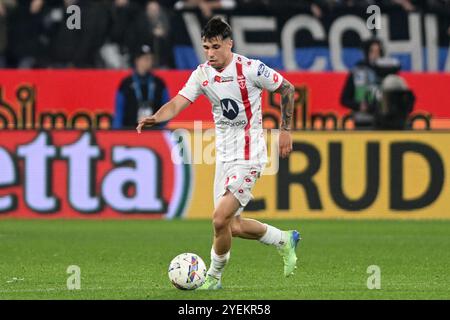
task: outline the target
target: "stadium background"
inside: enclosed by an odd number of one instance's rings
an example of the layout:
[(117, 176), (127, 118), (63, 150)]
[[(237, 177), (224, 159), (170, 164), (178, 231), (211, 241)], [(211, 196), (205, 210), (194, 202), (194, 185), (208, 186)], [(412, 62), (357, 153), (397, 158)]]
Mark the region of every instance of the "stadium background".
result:
[[(450, 6), (449, 1), (218, 1), (224, 7), (212, 10), (208, 7), (180, 9), (182, 1), (160, 1), (166, 23), (164, 37), (149, 40), (156, 51), (156, 72), (168, 85), (170, 96), (174, 96), (200, 61), (199, 31), (211, 11), (227, 18), (233, 28), (236, 52), (259, 59), (278, 70), (295, 85), (297, 91), (293, 153), (288, 160), (279, 160), (279, 175), (264, 175), (254, 191), (255, 198), (246, 211), (247, 216), (264, 219), (396, 219), (438, 220), (430, 229), (424, 220), (421, 225), (399, 226), (377, 221), (354, 228), (354, 242), (373, 226), (374, 236), (387, 232), (403, 241), (413, 234), (419, 239), (421, 229), (425, 238), (436, 232), (441, 242), (434, 242), (435, 256), (440, 257), (448, 240), (442, 240), (449, 231), (440, 221), (450, 219), (450, 188), (447, 176), (450, 164), (450, 73)], [(138, 136), (134, 130), (112, 130), (115, 92), (121, 80), (130, 73), (129, 54), (129, 34), (111, 31), (126, 30), (139, 34), (140, 16), (132, 16), (148, 1), (130, 1), (129, 19), (118, 19), (119, 1), (73, 1), (82, 7), (82, 30), (66, 30), (63, 20), (53, 19), (62, 6), (62, 1), (46, 1), (33, 19), (16, 8), (1, 14), (0, 105), (0, 236), (22, 230), (26, 238), (43, 231), (50, 240), (60, 225), (20, 225), (23, 220), (64, 219), (77, 231), (93, 227), (71, 219), (115, 220), (146, 219), (153, 233), (168, 227), (158, 219), (209, 219), (212, 211), (212, 187), (215, 166), (210, 163), (173, 163), (173, 150), (189, 150), (199, 138), (204, 149), (214, 141), (193, 131), (199, 120), (204, 131), (213, 127), (210, 107), (203, 97), (168, 124), (168, 130), (146, 131)], [(384, 41), (388, 54), (400, 60), (404, 77), (418, 99), (410, 118), (414, 131), (356, 131), (346, 117), (348, 110), (340, 105), (339, 98), (348, 71), (362, 56), (360, 43), (374, 34)], [(410, 296), (391, 294), (394, 298), (425, 297), (432, 291), (437, 298), (449, 297), (446, 281), (445, 261), (436, 259), (429, 274), (443, 273), (443, 281), (429, 282), (423, 293)], [(264, 124), (266, 128), (276, 128), (281, 115), (275, 96), (263, 93)], [(371, 4), (379, 4), (382, 11), (382, 29), (368, 32), (366, 7)], [(315, 224), (306, 220), (303, 225), (318, 235), (333, 238), (332, 223)], [(122, 226), (106, 224), (90, 230), (97, 235), (92, 240), (101, 241), (101, 228), (106, 228), (109, 239), (121, 232)], [(185, 225), (173, 222), (179, 232), (188, 228), (210, 232), (209, 224), (197, 225), (195, 221), (184, 221)], [(181, 244), (166, 251), (173, 255), (188, 248), (195, 238), (180, 237)], [(147, 238), (140, 225), (130, 221), (128, 225), (149, 241), (160, 242), (159, 238)], [(96, 295), (93, 290), (87, 297), (124, 298), (111, 290), (111, 295)], [(138, 241), (131, 236), (128, 250), (137, 254)], [(162, 271), (158, 271), (164, 278), (166, 256), (158, 252)], [(344, 296), (324, 293), (305, 297), (339, 298)], [(7, 256), (14, 257), (13, 244), (2, 249)], [(9, 288), (0, 288), (6, 298), (16, 298)], [(186, 129), (187, 139), (179, 140), (177, 129)], [(5, 262), (0, 267), (3, 278), (11, 266)], [(206, 234), (200, 252), (209, 253)], [(251, 293), (224, 298), (256, 298)], [(349, 228), (335, 221), (341, 235)], [(311, 8), (316, 4), (322, 5), (321, 15)], [(174, 297), (153, 292), (149, 297)], [(60, 291), (58, 297), (74, 297)], [(0, 1), (1, 6), (8, 8), (8, 1)], [(134, 162), (131, 166), (123, 163), (123, 159)], [(266, 298), (285, 297), (268, 294)], [(31, 290), (31, 297), (41, 297)], [(61, 243), (70, 243), (71, 237)]]
[[(418, 99), (411, 116), (416, 133), (362, 133), (352, 130), (351, 121), (343, 121), (349, 110), (340, 105), (339, 98), (347, 72), (363, 56), (358, 47), (361, 41), (372, 35), (366, 26), (366, 6), (361, 2), (359, 7), (337, 7), (319, 19), (312, 14), (308, 7), (279, 6), (275, 12), (261, 5), (217, 11), (227, 17), (234, 31), (235, 49), (242, 54), (257, 58), (281, 71), (297, 88), (296, 113), (294, 138), (298, 146), (288, 163), (282, 162), (292, 180), (265, 176), (261, 185), (271, 186), (268, 195), (256, 187), (254, 204), (249, 207), (251, 215), (265, 217), (377, 217), (446, 218), (449, 191), (445, 176), (449, 155), (445, 147), (448, 136), (444, 129), (450, 128), (450, 109), (446, 106), (450, 99), (450, 85), (449, 18), (441, 12), (416, 10), (409, 13), (399, 6), (383, 6), (382, 26), (377, 35), (384, 41), (388, 53), (401, 60), (402, 74)], [(152, 180), (155, 188), (164, 190), (157, 198), (166, 204), (159, 209), (133, 210), (133, 205), (118, 211), (104, 198), (114, 197), (103, 193), (114, 192), (101, 187), (105, 176), (118, 166), (112, 160), (111, 150), (120, 146), (170, 149), (175, 139), (168, 131), (164, 134), (149, 132), (139, 137), (131, 131), (121, 133), (111, 130), (114, 108), (115, 92), (121, 80), (130, 72), (126, 69), (82, 68), (71, 68), (44, 69), (39, 54), (35, 59), (37, 69), (1, 69), (0, 102), (3, 177), (2, 186), (3, 205), (0, 209), (3, 217), (92, 217), (145, 218), (185, 216), (209, 218), (212, 207), (210, 202), (202, 201), (203, 186), (212, 186), (213, 166), (198, 162), (180, 167), (171, 164), (168, 154), (156, 153), (163, 161), (147, 173), (153, 175), (160, 171), (160, 181)], [(166, 43), (171, 44), (173, 69), (161, 64), (157, 72), (168, 85), (170, 97), (176, 95), (200, 60), (199, 30), (206, 18), (200, 10), (171, 10), (161, 7), (171, 21)], [(18, 150), (42, 137), (51, 146), (63, 148), (82, 140), (84, 130), (90, 130), (89, 140), (100, 149), (104, 156), (93, 159), (93, 170), (81, 173), (71, 169), (67, 158), (53, 157), (48, 168), (28, 168), (25, 159)], [(193, 129), (196, 119), (205, 130), (213, 126), (209, 105), (204, 97), (168, 124), (170, 129), (184, 128)], [(31, 169), (35, 174), (42, 171), (41, 185), (35, 187), (49, 192), (41, 197), (52, 197), (55, 204), (41, 210), (30, 202), (32, 189), (26, 190)], [(277, 128), (280, 115), (277, 100), (265, 93), (263, 97), (263, 109), (266, 128)], [(80, 201), (95, 202), (92, 208), (76, 210), (86, 205), (73, 203), (68, 199), (88, 186), (65, 183), (78, 174), (90, 176), (85, 182), (92, 181), (92, 189), (84, 196), (75, 197)], [(335, 162), (328, 148), (335, 143), (340, 145), (342, 156), (341, 167), (337, 168), (342, 176), (339, 186), (331, 185), (329, 163)], [(319, 191), (295, 181), (295, 176), (314, 166), (318, 167), (314, 181)], [(98, 1), (89, 5), (81, 2), (81, 8), (95, 12), (101, 7), (114, 15), (116, 3)], [(375, 161), (377, 188), (369, 192), (366, 171), (373, 171), (368, 166), (371, 160)], [(405, 159), (394, 159), (393, 148), (401, 143), (413, 143), (412, 149), (404, 153)], [(404, 202), (417, 202), (416, 206), (402, 208), (393, 204), (392, 195), (397, 193)], [(318, 161), (307, 156), (304, 146), (313, 146), (319, 156)], [(438, 170), (430, 157), (416, 149), (428, 149), (437, 158)], [(111, 44), (113, 37), (105, 35), (98, 51)], [(85, 38), (93, 30), (66, 30)], [(368, 154), (368, 146), (375, 142), (378, 154)], [(369, 204), (349, 208), (366, 197)], [(12, 62), (10, 50), (6, 49), (6, 61)], [(391, 181), (399, 181), (402, 190), (392, 190), (398, 185)], [(141, 169), (137, 168), (130, 176), (139, 175)], [(419, 184), (409, 183), (408, 179), (423, 182)], [(49, 2), (47, 15), (54, 9)], [(318, 203), (312, 203), (311, 198), (319, 198)], [(127, 138), (120, 144), (118, 136)], [(281, 195), (287, 193), (289, 198), (283, 200)], [(318, 132), (325, 129), (339, 132)], [(167, 211), (170, 202), (174, 211)], [(393, 170), (395, 164), (403, 170)], [(351, 203), (342, 207), (342, 201)], [(10, 39), (13, 47), (16, 39)], [(211, 141), (204, 139), (205, 146)]]

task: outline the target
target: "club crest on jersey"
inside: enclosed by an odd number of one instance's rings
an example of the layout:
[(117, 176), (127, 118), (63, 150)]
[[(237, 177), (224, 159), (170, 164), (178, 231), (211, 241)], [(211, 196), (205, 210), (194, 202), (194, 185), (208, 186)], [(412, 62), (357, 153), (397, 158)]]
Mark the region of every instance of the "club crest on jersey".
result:
[(236, 101), (235, 101), (231, 99), (222, 99), (220, 102), (220, 103), (222, 110), (223, 115), (230, 120), (232, 120), (236, 118), (239, 112), (239, 107)]
[(238, 75), (237, 81), (238, 79), (239, 86), (241, 89), (245, 89), (246, 85), (246, 80), (245, 76), (242, 75)]

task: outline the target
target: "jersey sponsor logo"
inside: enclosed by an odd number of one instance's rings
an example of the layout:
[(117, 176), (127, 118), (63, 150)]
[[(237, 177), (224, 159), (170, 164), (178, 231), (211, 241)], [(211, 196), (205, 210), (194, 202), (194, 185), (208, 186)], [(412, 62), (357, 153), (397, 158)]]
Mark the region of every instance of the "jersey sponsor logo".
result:
[(226, 82), (230, 82), (234, 80), (234, 77), (233, 76), (221, 77), (218, 75), (216, 75), (214, 79), (216, 81), (214, 82), (222, 83)]
[(268, 67), (267, 69), (266, 66), (264, 63), (261, 63), (258, 68), (258, 77), (262, 75), (265, 75), (263, 76), (268, 77), (270, 75), (270, 71)]
[(222, 77), (222, 82), (230, 82), (234, 80), (234, 77), (233, 76), (229, 76), (227, 77)]
[(239, 107), (236, 101), (235, 101), (231, 99), (222, 99), (220, 102), (220, 103), (222, 110), (223, 115), (227, 118), (231, 120), (232, 120), (236, 118), (239, 112)]
[(244, 127), (247, 123), (248, 122), (244, 120), (234, 121), (236, 122), (224, 120), (221, 120), (216, 123), (217, 126), (225, 125), (223, 126), (236, 127)]
[(267, 78), (269, 78), (271, 73), (269, 68), (268, 68), (262, 63), (261, 63), (258, 68), (257, 76), (259, 76), (263, 75)]
[(260, 76), (264, 73), (265, 69), (265, 65), (262, 63), (261, 63), (258, 68), (257, 75), (258, 76)]

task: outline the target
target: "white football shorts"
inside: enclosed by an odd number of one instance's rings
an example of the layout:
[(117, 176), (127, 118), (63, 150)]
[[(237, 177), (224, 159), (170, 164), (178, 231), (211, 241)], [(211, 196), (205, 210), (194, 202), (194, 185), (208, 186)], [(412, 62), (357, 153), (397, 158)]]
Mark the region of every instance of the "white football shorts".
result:
[(250, 200), (254, 198), (251, 192), (257, 180), (260, 176), (263, 169), (262, 165), (241, 164), (233, 162), (226, 162), (216, 161), (216, 165), (214, 187), (214, 207), (216, 208), (219, 200), (225, 193), (228, 189), (233, 194), (240, 203), (240, 207), (236, 212), (235, 216), (239, 216)]

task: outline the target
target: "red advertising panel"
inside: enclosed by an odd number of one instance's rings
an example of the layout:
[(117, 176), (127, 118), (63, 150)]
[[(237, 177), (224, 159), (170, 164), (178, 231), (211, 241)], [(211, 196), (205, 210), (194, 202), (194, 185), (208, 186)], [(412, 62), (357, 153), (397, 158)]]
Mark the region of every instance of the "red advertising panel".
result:
[[(108, 129), (114, 112), (115, 93), (121, 81), (130, 71), (48, 70), (29, 71), (2, 70), (0, 74), (0, 128), (8, 127), (14, 129), (33, 128), (48, 128), (52, 118), (56, 118), (56, 128), (83, 128), (88, 127)], [(332, 114), (339, 118), (348, 113), (348, 109), (341, 107), (339, 100), (342, 88), (346, 77), (345, 73), (282, 72), (297, 88), (297, 107), (303, 118), (303, 128), (311, 128), (310, 119), (313, 114)], [(415, 114), (420, 113), (431, 116), (433, 120), (450, 119), (450, 89), (450, 75), (442, 73), (403, 73), (404, 77), (416, 96)], [(210, 106), (205, 98), (201, 97), (195, 104), (185, 110), (170, 123), (172, 127), (191, 125), (193, 120), (212, 121)], [(156, 72), (165, 80), (171, 96), (176, 95), (190, 75), (190, 71), (161, 71)], [(265, 113), (277, 113), (277, 101), (265, 93), (263, 97), (263, 108)]]
[(100, 131), (94, 132), (84, 131), (29, 131), (0, 131), (0, 217), (38, 218), (170, 218), (182, 215), (186, 207), (190, 185), (190, 166), (174, 160), (178, 153), (179, 142), (175, 141), (169, 131), (153, 131), (140, 134), (130, 131)]

